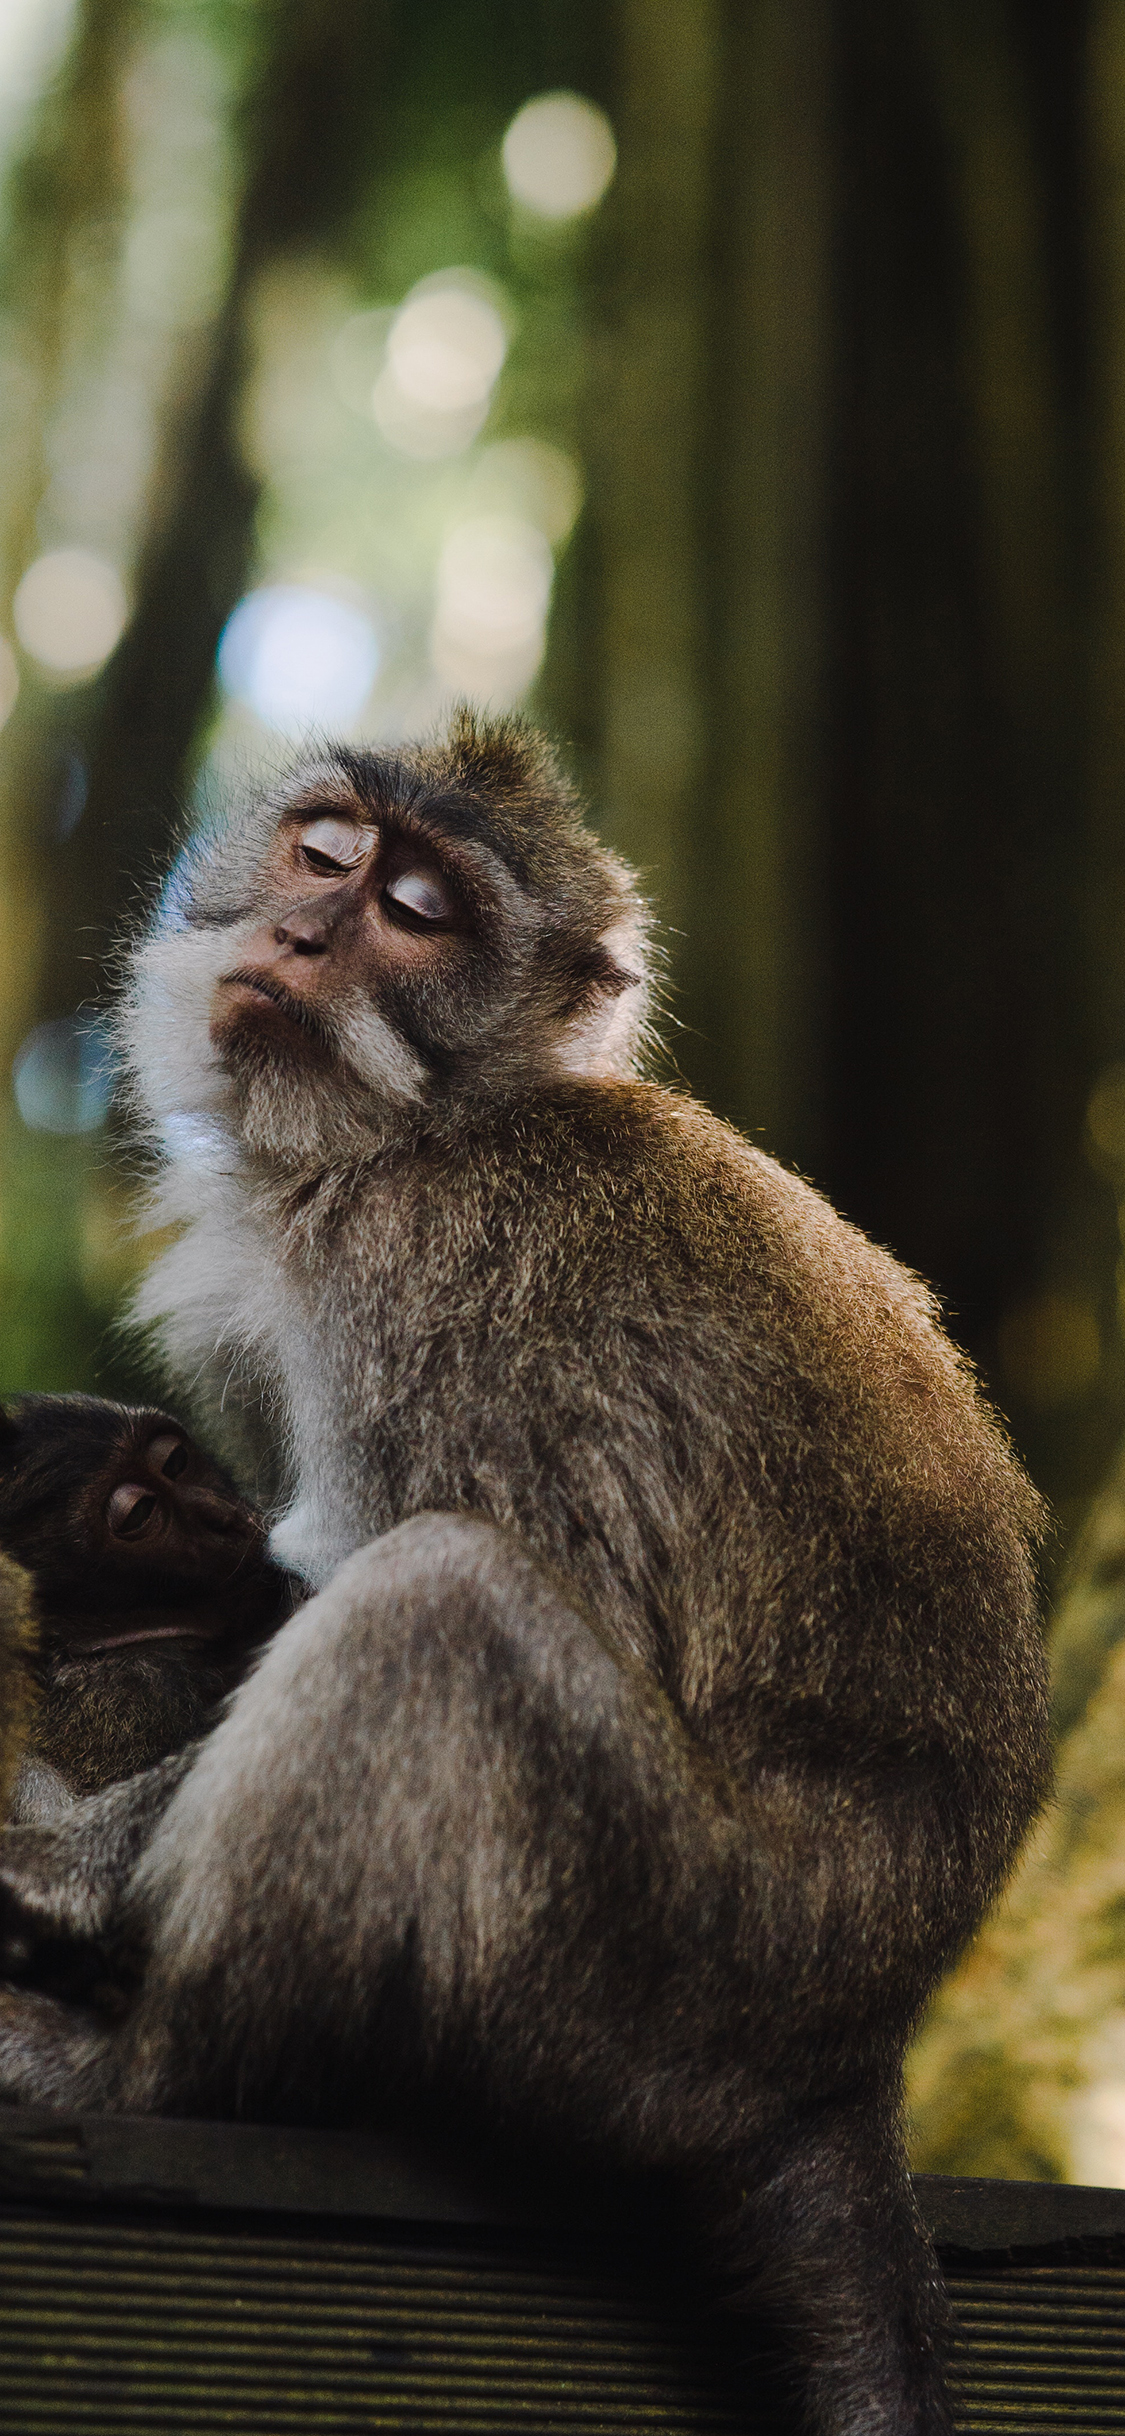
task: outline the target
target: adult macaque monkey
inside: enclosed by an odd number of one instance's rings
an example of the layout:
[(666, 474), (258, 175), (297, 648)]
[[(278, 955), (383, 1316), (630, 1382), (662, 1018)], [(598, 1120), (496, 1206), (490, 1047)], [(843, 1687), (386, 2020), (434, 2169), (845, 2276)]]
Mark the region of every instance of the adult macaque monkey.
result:
[(138, 1105), (164, 1144), (163, 1214), (188, 1222), (143, 1297), (181, 1380), (201, 1372), (273, 1414), (290, 1462), (290, 1500), (271, 1544), (320, 1593), (283, 1627), (174, 1792), (114, 1917), (114, 1868), (97, 1891), (95, 1802), (79, 1855), (61, 1826), (54, 1899), (8, 1837), (12, 1934), (54, 1906), (57, 1935), (75, 1867), (137, 1975), (118, 2017), (17, 1992), (7, 2002), (4, 2072), (12, 2095), (87, 2106), (359, 2124), (432, 2099), (489, 2128), (600, 2164), (669, 2170), (736, 2306), (770, 2325), (787, 2358), (789, 2426), (834, 2436), (933, 2436), (949, 2427), (938, 2362), (941, 2294), (899, 2146), (900, 2059), (917, 2010), (1002, 1880), (1048, 1776), (1044, 1674), (1029, 1553), (1040, 1510), (917, 1282), (794, 1179), (686, 1098), (636, 1078), (646, 1010), (645, 918), (628, 873), (588, 834), (545, 748), (522, 727), (460, 715), (444, 744), (400, 755), (329, 749), (184, 857), (137, 962), (125, 1027)]
[(219, 1701), (244, 1675), (251, 1657), (292, 1604), (289, 1581), (267, 1558), (263, 1520), (175, 1419), (164, 1411), (76, 1395), (22, 1395), (0, 1411), (0, 1548), (26, 1568), (38, 1621), (35, 1708), (10, 1717), (5, 1747), (20, 1761), (10, 1816), (39, 1822), (69, 1807), (73, 1798), (103, 1788), (178, 1750), (212, 1721)]

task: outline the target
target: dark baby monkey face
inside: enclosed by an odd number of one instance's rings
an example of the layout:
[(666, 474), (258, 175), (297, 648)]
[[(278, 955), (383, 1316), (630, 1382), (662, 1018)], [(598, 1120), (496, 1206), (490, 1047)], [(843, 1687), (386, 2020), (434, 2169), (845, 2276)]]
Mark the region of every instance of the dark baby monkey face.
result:
[(40, 1621), (42, 1704), (34, 1745), (80, 1790), (90, 1790), (161, 1756), (197, 1732), (288, 1606), (286, 1578), (267, 1560), (263, 1520), (173, 1418), (158, 1410), (129, 1408), (86, 1397), (27, 1396), (0, 1415), (0, 1545), (31, 1571)]
[[(53, 1623), (49, 1596), (44, 1599), (48, 1637), (57, 1632), (71, 1655), (99, 1656), (111, 1650), (163, 1641), (181, 1643), (189, 1659), (195, 1651), (215, 1659), (233, 1637), (242, 1642), (271, 1613), (277, 1582), (266, 1562), (263, 1521), (176, 1422), (160, 1412), (139, 1412), (123, 1419), (118, 1440), (108, 1459), (77, 1494), (71, 1509), (76, 1548), (88, 1556), (91, 1588), (103, 1574), (102, 1593), (87, 1607), (79, 1583), (72, 1583), (63, 1614)], [(64, 1584), (46, 1568), (43, 1587)], [(106, 1629), (108, 1604), (115, 1610), (111, 1629)]]

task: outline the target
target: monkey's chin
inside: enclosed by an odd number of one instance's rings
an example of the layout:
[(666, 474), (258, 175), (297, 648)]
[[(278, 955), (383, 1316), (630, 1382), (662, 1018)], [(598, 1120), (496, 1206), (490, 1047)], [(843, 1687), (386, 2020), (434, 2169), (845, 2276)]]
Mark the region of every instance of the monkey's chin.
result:
[(339, 1052), (330, 1029), (317, 1014), (283, 986), (259, 982), (237, 973), (219, 980), (212, 996), (209, 1025), (211, 1042), (222, 1064), (237, 1074), (247, 1061), (268, 1057), (274, 1065), (289, 1063), (322, 1071), (336, 1062)]
[(267, 998), (223, 984), (224, 997), (212, 1013), (211, 1039), (221, 1065), (235, 1092), (238, 1131), (247, 1150), (300, 1165), (335, 1147), (336, 1128), (326, 1123), (336, 1101), (334, 1062), (324, 1041), (288, 1016)]
[(296, 1170), (330, 1159), (369, 1155), (401, 1132), (403, 1115), (355, 1074), (329, 1032), (314, 1019), (298, 1021), (280, 1004), (243, 985), (224, 981), (214, 993), (210, 1029), (212, 1045), (236, 1096), (238, 1132), (247, 1151)]

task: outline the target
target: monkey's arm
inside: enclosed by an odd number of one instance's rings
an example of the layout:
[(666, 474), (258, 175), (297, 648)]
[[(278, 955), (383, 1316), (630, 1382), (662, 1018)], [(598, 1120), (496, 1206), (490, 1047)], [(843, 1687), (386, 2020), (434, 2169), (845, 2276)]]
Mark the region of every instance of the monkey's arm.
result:
[(28, 1754), (23, 1761), (17, 1777), (7, 1822), (8, 1826), (53, 1825), (73, 1809), (78, 1798), (56, 1767), (36, 1754)]
[(195, 1757), (199, 1745), (191, 1745), (150, 1770), (82, 1800), (72, 1800), (60, 1816), (12, 1825), (0, 1836), (0, 1976), (68, 1990), (88, 1984), (97, 1945), (104, 1935), (139, 1855)]

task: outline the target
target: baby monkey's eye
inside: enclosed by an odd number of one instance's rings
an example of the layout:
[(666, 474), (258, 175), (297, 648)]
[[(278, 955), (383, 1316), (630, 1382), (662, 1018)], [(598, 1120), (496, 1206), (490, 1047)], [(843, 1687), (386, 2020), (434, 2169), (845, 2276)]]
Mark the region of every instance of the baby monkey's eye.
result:
[(455, 909), (451, 895), (435, 873), (415, 869), (400, 872), (388, 881), (383, 893), (386, 908), (393, 918), (406, 917), (408, 922), (423, 925), (448, 923), (453, 917)]
[(374, 841), (375, 830), (338, 818), (326, 816), (305, 825), (300, 832), (301, 851), (313, 870), (328, 872), (354, 869), (368, 857)]
[(188, 1463), (188, 1450), (184, 1442), (168, 1433), (155, 1437), (149, 1444), (148, 1451), (149, 1462), (166, 1478), (174, 1481), (182, 1474)]
[(106, 1519), (111, 1530), (118, 1536), (138, 1536), (143, 1532), (156, 1510), (156, 1497), (139, 1483), (120, 1483), (110, 1496), (106, 1508)]

